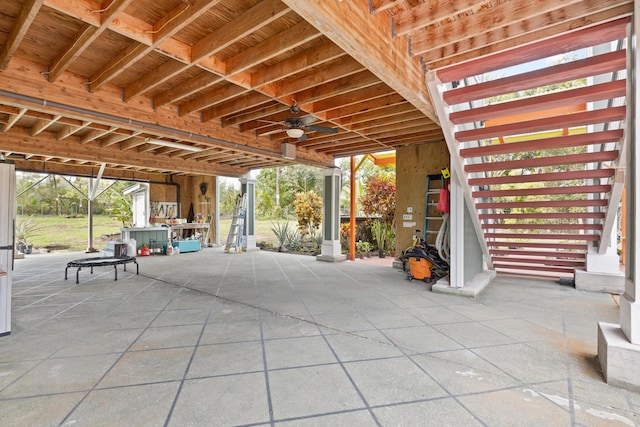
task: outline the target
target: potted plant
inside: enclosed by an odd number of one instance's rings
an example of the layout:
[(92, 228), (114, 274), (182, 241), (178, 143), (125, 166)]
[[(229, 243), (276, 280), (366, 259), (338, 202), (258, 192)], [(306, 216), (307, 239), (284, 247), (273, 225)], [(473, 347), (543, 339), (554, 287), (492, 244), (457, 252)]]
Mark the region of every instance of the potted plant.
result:
[(386, 224), (381, 221), (377, 219), (373, 221), (371, 228), (372, 235), (378, 246), (379, 252), (379, 257), (384, 259), (385, 255), (384, 251), (385, 249), (385, 244), (387, 236), (388, 231), (387, 230)]
[(36, 224), (32, 217), (28, 217), (26, 218), (18, 218), (16, 222), (15, 236), (16, 240), (16, 247), (19, 252), (26, 254), (31, 254), (33, 249), (33, 245), (29, 240), (36, 235), (36, 231), (43, 227)]
[(356, 251), (358, 255), (358, 256), (361, 260), (366, 253), (368, 257), (369, 252), (373, 249), (373, 245), (369, 242), (364, 242), (360, 240), (356, 243)]

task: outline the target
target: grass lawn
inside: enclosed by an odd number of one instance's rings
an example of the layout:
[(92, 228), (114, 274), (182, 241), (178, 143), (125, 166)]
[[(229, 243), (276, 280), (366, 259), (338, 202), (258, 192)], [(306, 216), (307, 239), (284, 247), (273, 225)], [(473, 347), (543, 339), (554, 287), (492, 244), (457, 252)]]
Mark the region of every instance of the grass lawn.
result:
[[(69, 218), (58, 216), (23, 216), (17, 215), (17, 221), (23, 220), (31, 222), (32, 237), (28, 240), (34, 245), (34, 251), (43, 248), (53, 251), (82, 251), (88, 248), (88, 217)], [(117, 221), (105, 215), (94, 215), (93, 220), (93, 247), (101, 249), (105, 246), (107, 241), (119, 237), (121, 224)]]
[[(32, 236), (29, 241), (34, 245), (34, 252), (41, 248), (51, 251), (85, 251), (88, 246), (88, 217), (70, 218), (55, 216), (34, 216), (30, 217), (17, 215), (17, 220), (25, 219), (32, 223)], [(93, 221), (93, 246), (97, 249), (104, 249), (107, 241), (119, 239), (121, 224), (115, 220), (105, 215), (95, 215)], [(271, 229), (275, 221), (267, 220), (258, 220), (255, 225), (255, 236), (258, 243), (262, 242), (276, 244), (277, 240)], [(231, 222), (231, 218), (220, 219), (220, 241), (223, 245), (226, 242)], [(295, 226), (295, 221), (290, 221), (292, 226)]]

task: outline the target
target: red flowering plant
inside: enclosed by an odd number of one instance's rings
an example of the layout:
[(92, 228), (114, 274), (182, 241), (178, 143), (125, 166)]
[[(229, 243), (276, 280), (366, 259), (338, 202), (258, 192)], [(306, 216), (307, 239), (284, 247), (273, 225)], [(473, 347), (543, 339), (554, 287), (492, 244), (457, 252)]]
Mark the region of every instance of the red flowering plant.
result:
[(381, 234), (377, 240), (380, 251), (388, 247), (392, 247), (395, 243), (393, 229), (395, 225), (396, 196), (395, 173), (376, 173), (367, 178), (363, 194), (359, 199), (363, 211), (368, 218), (377, 217), (380, 224), (375, 227), (381, 227), (380, 233), (384, 233), (384, 238)]

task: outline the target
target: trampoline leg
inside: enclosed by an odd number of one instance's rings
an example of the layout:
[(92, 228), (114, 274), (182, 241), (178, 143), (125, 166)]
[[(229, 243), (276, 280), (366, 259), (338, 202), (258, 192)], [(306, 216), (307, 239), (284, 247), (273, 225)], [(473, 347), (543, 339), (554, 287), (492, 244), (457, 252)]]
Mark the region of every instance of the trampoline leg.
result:
[(115, 279), (113, 280), (117, 281), (117, 267), (118, 266), (114, 265), (114, 269)]
[(68, 265), (65, 269), (65, 280), (67, 280), (68, 276), (67, 277)]
[(81, 266), (80, 268), (79, 266), (76, 272), (76, 284), (79, 284), (79, 271), (81, 270)]
[(139, 267), (138, 263), (134, 260), (134, 262), (136, 265), (136, 275), (140, 274), (139, 273)]

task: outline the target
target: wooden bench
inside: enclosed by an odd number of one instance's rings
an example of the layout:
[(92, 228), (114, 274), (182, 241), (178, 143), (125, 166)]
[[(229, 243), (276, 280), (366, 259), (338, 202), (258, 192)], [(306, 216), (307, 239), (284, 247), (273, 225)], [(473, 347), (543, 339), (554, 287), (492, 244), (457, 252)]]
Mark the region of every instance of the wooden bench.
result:
[(67, 280), (67, 272), (70, 267), (77, 268), (76, 275), (76, 284), (79, 284), (79, 271), (84, 267), (91, 267), (91, 274), (93, 274), (93, 267), (113, 266), (115, 274), (115, 281), (117, 281), (117, 265), (124, 265), (124, 271), (126, 271), (126, 264), (131, 263), (136, 263), (136, 274), (139, 274), (139, 266), (135, 257), (127, 256), (122, 257), (98, 257), (79, 259), (73, 260), (67, 263), (65, 270), (65, 280)]

